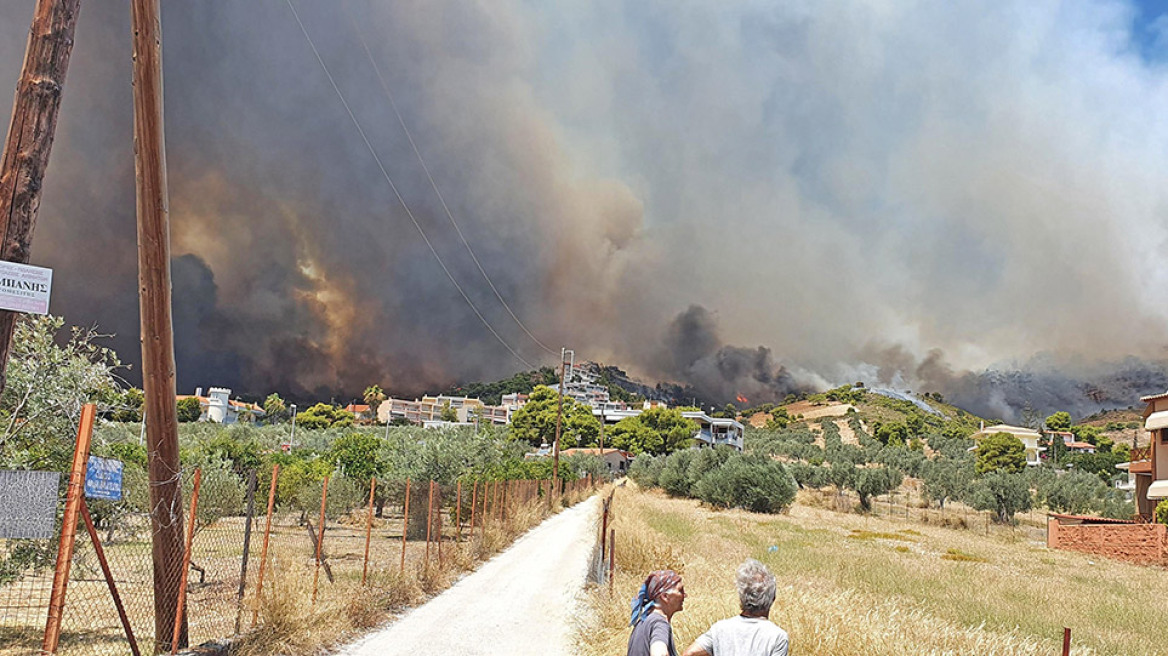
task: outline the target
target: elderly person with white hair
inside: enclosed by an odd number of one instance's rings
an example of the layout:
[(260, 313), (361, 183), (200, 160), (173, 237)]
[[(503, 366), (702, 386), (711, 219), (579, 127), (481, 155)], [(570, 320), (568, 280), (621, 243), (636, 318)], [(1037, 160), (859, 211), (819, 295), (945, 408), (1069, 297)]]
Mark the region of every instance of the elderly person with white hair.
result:
[(761, 562), (749, 558), (737, 570), (736, 579), (741, 611), (740, 615), (717, 622), (684, 651), (683, 656), (788, 656), (788, 634), (768, 619), (776, 594), (776, 582), (774, 577)]

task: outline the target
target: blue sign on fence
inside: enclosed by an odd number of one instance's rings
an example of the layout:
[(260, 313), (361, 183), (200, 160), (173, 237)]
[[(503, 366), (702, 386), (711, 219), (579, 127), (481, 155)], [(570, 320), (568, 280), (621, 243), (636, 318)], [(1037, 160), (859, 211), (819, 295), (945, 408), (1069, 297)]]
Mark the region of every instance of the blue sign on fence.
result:
[(122, 498), (122, 485), (123, 463), (117, 460), (95, 457), (89, 457), (84, 489), (86, 497), (90, 498), (117, 501)]

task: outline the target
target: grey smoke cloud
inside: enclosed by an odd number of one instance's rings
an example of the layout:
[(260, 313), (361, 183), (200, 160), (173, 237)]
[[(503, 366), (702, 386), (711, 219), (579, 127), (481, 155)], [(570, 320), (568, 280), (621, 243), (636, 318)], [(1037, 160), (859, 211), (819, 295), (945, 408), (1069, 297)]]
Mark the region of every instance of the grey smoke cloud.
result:
[[(927, 382), (986, 395), (962, 377), (1004, 362), (1026, 369), (1037, 352), (1093, 363), (1164, 357), (1167, 203), (1168, 129), (1157, 119), (1168, 97), (1164, 66), (1142, 58), (1132, 40), (1135, 12), (1127, 2), (906, 3), (826, 2), (677, 3), (652, 0), (530, 4), (503, 0), (479, 5), (456, 2), (350, 4), (456, 217), (501, 291), (543, 341), (650, 376), (683, 376), (719, 395), (849, 382), (851, 372), (876, 368), (916, 389)], [(522, 367), (492, 339), (450, 286), (402, 214), (281, 1), (169, 3), (164, 7), (168, 155), (170, 159), (180, 388), (223, 383), (255, 395), (274, 389), (299, 395), (355, 395), (371, 381), (409, 392), (462, 379), (495, 377)], [(83, 8), (33, 259), (58, 269), (54, 311), (119, 332), (122, 357), (137, 361), (128, 19), (124, 7), (94, 3)], [(541, 355), (497, 305), (450, 229), (338, 4), (298, 3), (317, 44), (417, 217), (487, 317), (529, 359)], [(0, 8), (0, 90), (14, 87), (31, 8), (9, 3)], [(717, 315), (695, 357), (660, 355), (692, 305)], [(874, 355), (891, 345), (901, 356)]]

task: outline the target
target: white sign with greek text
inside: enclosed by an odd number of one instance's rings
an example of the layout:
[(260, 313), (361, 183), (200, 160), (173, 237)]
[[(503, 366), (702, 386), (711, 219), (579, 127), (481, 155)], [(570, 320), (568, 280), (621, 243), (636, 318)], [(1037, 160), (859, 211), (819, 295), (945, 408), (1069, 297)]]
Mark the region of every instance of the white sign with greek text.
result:
[(52, 279), (52, 269), (11, 262), (0, 262), (0, 309), (43, 315), (48, 313)]

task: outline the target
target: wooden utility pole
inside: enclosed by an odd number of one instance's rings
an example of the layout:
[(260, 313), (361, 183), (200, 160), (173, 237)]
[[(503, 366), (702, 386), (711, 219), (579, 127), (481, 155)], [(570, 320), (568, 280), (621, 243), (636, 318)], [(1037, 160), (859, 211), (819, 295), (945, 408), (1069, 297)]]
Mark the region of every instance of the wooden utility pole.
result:
[[(132, 0), (134, 140), (136, 183), (143, 388), (147, 428), (153, 545), (155, 635), (162, 641), (177, 626), (177, 646), (187, 645), (186, 617), (179, 617), (178, 594), (184, 549), (182, 516), (181, 473), (177, 436), (175, 367), (172, 324), (168, 198), (164, 141), (160, 11), (158, 0)], [(157, 645), (169, 650), (173, 645)]]
[[(37, 0), (21, 74), (16, 87), (14, 106), (0, 167), (0, 232), (4, 236), (0, 246), (0, 261), (28, 263), (45, 172), (49, 161), (81, 0)], [(6, 384), (6, 369), (17, 312), (0, 311), (0, 393)]]
[(553, 457), (552, 490), (558, 490), (558, 479), (559, 447), (562, 423), (563, 401), (565, 389), (565, 377), (566, 348), (562, 347), (561, 352), (561, 372), (558, 399), (558, 406), (553, 448)]

